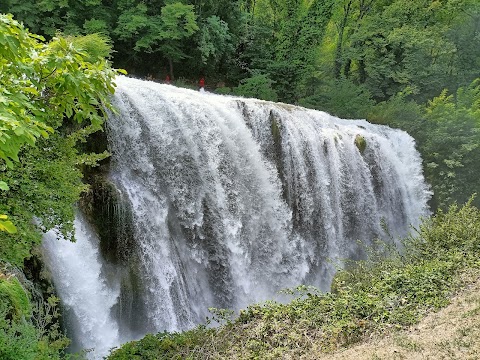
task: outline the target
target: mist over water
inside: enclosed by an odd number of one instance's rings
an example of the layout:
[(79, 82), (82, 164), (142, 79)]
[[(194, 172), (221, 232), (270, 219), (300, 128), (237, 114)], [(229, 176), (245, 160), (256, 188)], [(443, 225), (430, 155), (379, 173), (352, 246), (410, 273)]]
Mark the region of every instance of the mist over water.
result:
[[(357, 240), (369, 244), (376, 237), (384, 237), (381, 222), (385, 224), (392, 235), (406, 235), (410, 224), (417, 225), (420, 217), (428, 213), (427, 204), (430, 194), (422, 176), (421, 161), (411, 137), (404, 132), (358, 120), (342, 120), (321, 112), (283, 104), (203, 93), (119, 76), (114, 102), (119, 112), (108, 119), (107, 130), (112, 158), (108, 177), (118, 193), (118, 212), (131, 214), (133, 244), (129, 242), (127, 261), (109, 264), (99, 256), (98, 240), (86, 242), (92, 255), (85, 256), (95, 264), (77, 264), (75, 256), (61, 264), (51, 260), (52, 272), (67, 278), (81, 266), (87, 268), (89, 292), (106, 299), (86, 306), (75, 292), (83, 280), (73, 277), (69, 286), (57, 285), (63, 302), (74, 312), (86, 307), (84, 318), (101, 319), (95, 314), (102, 313), (109, 328), (103, 340), (91, 334), (102, 325), (87, 325), (79, 315), (72, 326), (78, 330), (78, 345), (86, 347), (102, 347), (153, 331), (176, 331), (186, 329), (204, 321), (208, 307), (240, 309), (251, 303), (275, 298), (277, 290), (302, 284), (313, 285), (328, 291), (335, 267), (347, 258), (358, 258), (364, 256)], [(48, 238), (45, 245), (52, 259), (64, 257), (62, 247), (49, 245)], [(106, 285), (104, 268), (118, 267), (116, 279)], [(78, 226), (86, 226), (84, 218), (78, 218)]]

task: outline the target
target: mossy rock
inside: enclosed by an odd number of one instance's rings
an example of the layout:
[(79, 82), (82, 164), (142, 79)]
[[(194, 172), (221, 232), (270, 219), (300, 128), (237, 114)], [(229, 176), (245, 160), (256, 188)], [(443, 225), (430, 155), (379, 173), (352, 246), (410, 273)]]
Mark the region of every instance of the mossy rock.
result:
[(281, 103), (276, 103), (277, 106), (282, 108), (288, 111), (293, 111), (301, 108), (295, 105), (284, 103), (283, 103), (279, 102)]
[(133, 233), (133, 216), (131, 208), (115, 185), (103, 174), (98, 174), (90, 177), (90, 191), (81, 198), (80, 207), (86, 215), (89, 223), (93, 225), (100, 239), (100, 247), (102, 254), (109, 262), (116, 263), (121, 262), (125, 264), (129, 262), (129, 259), (135, 246), (135, 241)]
[(285, 177), (284, 172), (284, 166), (283, 162), (284, 156), (282, 146), (282, 124), (276, 117), (274, 112), (270, 111), (269, 117), (270, 125), (270, 129), (272, 137), (273, 143), (273, 147), (268, 150), (267, 158), (275, 163), (282, 186), (282, 195), (285, 200), (287, 199), (287, 186)]
[(366, 149), (367, 145), (367, 143), (364, 137), (358, 134), (357, 134), (355, 138), (355, 144), (359, 150), (362, 155)]
[(29, 317), (32, 311), (30, 302), (28, 296), (26, 292), (17, 278), (0, 273), (0, 301), (4, 307), (6, 305), (7, 313), (15, 319), (18, 319), (22, 317)]
[(270, 115), (271, 127), (271, 132), (274, 142), (280, 144), (281, 142), (281, 133), (280, 128), (276, 120), (273, 115), (273, 114)]

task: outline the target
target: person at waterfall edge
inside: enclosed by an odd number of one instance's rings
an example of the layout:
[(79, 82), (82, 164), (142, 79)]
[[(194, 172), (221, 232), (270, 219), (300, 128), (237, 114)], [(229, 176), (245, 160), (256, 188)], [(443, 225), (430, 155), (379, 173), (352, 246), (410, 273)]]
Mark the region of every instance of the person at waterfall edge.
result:
[(203, 76), (199, 81), (199, 90), (200, 92), (204, 92), (205, 80)]

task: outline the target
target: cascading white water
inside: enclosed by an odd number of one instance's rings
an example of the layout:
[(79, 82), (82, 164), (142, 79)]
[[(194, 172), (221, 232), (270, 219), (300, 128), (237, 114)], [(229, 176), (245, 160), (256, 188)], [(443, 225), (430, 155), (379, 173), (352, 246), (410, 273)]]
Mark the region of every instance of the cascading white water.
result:
[(102, 267), (102, 260), (99, 253), (99, 240), (87, 223), (82, 214), (78, 213), (74, 222), (76, 243), (66, 241), (53, 230), (45, 234), (43, 241), (44, 258), (48, 267), (51, 271), (54, 284), (64, 307), (66, 320), (74, 342), (74, 350), (89, 349), (88, 357), (92, 359), (99, 359), (108, 354), (110, 348), (119, 345), (120, 341), (119, 327), (112, 313), (112, 309), (117, 302), (119, 295), (119, 288), (114, 281), (107, 284), (105, 271)]
[[(178, 330), (198, 322), (207, 306), (242, 307), (252, 302), (272, 298), (277, 290), (306, 282), (327, 288), (333, 272), (328, 259), (338, 260), (358, 255), (357, 238), (367, 242), (382, 234), (381, 221), (385, 222), (392, 233), (404, 236), (410, 223), (416, 224), (420, 216), (425, 214), (429, 193), (422, 176), (420, 159), (411, 137), (404, 132), (359, 121), (340, 120), (324, 113), (287, 105), (201, 93), (160, 84), (120, 77), (115, 100), (120, 115), (111, 117), (107, 126), (112, 154), (112, 180), (128, 197), (133, 210), (137, 244), (141, 252), (142, 276), (147, 290), (145, 296), (149, 316), (155, 329)], [(361, 138), (367, 143), (363, 154), (355, 142)]]
[[(334, 264), (341, 264), (343, 259), (363, 257), (358, 239), (369, 245), (375, 237), (383, 235), (382, 222), (388, 227), (390, 233), (401, 236), (408, 232), (410, 224), (417, 225), (420, 217), (428, 213), (427, 204), (430, 194), (422, 176), (421, 161), (411, 137), (404, 132), (358, 120), (341, 120), (325, 113), (283, 104), (203, 93), (119, 76), (114, 102), (118, 110), (107, 122), (109, 146), (112, 153), (109, 178), (117, 190), (119, 206), (131, 215), (133, 245), (129, 245), (130, 260), (127, 265), (135, 273), (133, 285), (125, 278), (120, 280), (122, 284), (120, 299), (129, 297), (132, 305), (117, 313), (121, 333), (139, 336), (148, 331), (183, 330), (203, 321), (209, 307), (242, 308), (250, 303), (274, 298), (277, 290), (302, 284), (314, 285), (327, 290), (334, 272)], [(119, 293), (112, 293), (107, 306), (89, 307), (91, 312), (109, 312)], [(102, 294), (102, 275), (97, 270), (96, 285)], [(131, 318), (136, 318), (135, 326), (128, 323)], [(60, 271), (75, 272), (74, 267)]]

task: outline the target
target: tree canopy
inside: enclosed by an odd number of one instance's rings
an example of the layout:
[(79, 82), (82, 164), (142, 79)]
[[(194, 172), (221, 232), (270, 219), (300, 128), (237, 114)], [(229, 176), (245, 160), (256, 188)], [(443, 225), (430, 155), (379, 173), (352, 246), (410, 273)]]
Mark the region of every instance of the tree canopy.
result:
[[(72, 230), (73, 214), (73, 204), (78, 200), (80, 192), (85, 189), (78, 166), (83, 163), (92, 163), (107, 155), (79, 155), (75, 146), (78, 141), (85, 141), (87, 135), (101, 129), (106, 110), (111, 109), (109, 97), (114, 91), (113, 79), (116, 73), (103, 56), (109, 52), (109, 45), (102, 36), (92, 34), (87, 37), (71, 37), (56, 36), (46, 43), (42, 37), (29, 32), (10, 15), (0, 15), (0, 145), (0, 215), (0, 227), (14, 236), (0, 232), (1, 241), (0, 252), (1, 258), (14, 264), (21, 264), (29, 254), (31, 243), (39, 242), (40, 236), (31, 221), (33, 217), (40, 217), (45, 228), (49, 229), (56, 225), (66, 236)], [(6, 220), (7, 215), (14, 221)]]

